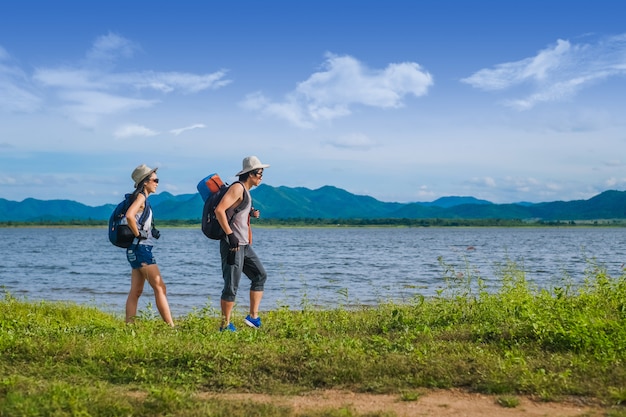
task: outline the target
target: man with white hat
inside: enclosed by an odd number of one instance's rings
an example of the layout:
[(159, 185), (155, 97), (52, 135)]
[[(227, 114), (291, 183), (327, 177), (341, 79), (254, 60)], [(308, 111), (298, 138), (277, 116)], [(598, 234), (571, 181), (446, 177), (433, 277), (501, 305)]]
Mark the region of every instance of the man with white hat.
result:
[(220, 241), (220, 250), (224, 283), (221, 300), (222, 321), (220, 331), (236, 331), (235, 327), (231, 322), (231, 315), (242, 272), (250, 279), (250, 307), (249, 314), (243, 322), (250, 327), (257, 328), (261, 327), (261, 319), (259, 315), (259, 307), (263, 294), (267, 274), (260, 260), (252, 248), (252, 235), (249, 221), (251, 216), (258, 218), (260, 213), (252, 207), (252, 200), (249, 192), (251, 188), (260, 184), (263, 174), (263, 170), (270, 165), (264, 164), (255, 156), (250, 156), (243, 159), (242, 170), (237, 173), (238, 181), (232, 184), (215, 209), (216, 218), (227, 236)]

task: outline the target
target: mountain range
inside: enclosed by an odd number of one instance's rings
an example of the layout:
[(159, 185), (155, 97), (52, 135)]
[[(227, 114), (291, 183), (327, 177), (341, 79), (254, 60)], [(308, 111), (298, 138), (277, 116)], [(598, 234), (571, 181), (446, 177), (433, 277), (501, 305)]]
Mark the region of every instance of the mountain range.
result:
[[(559, 201), (540, 203), (525, 203), (497, 204), (471, 197), (449, 196), (430, 202), (400, 203), (379, 201), (370, 196), (356, 195), (332, 186), (325, 186), (315, 190), (299, 187), (293, 188), (281, 186), (275, 187), (263, 184), (251, 191), (255, 208), (259, 209), (264, 219), (481, 219), (509, 219), (555, 221), (614, 219), (626, 219), (626, 192), (613, 190), (603, 192), (587, 200)], [(17, 202), (0, 198), (0, 222), (25, 222), (85, 220), (107, 220), (116, 204), (110, 204), (94, 207), (70, 200), (39, 200), (30, 198)], [(150, 196), (150, 202), (158, 220), (200, 220), (203, 202), (199, 194), (172, 195), (168, 191)]]

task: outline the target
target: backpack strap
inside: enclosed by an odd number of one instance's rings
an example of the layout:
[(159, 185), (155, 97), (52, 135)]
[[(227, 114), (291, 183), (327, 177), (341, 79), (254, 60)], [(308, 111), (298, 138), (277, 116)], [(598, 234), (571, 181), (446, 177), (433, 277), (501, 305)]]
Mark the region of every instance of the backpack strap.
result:
[(147, 196), (144, 191), (140, 192), (143, 194), (145, 198), (144, 209), (139, 219), (139, 223), (141, 227), (142, 229), (148, 217), (151, 212), (151, 207)]
[(243, 199), (239, 206), (234, 210), (236, 214), (243, 210), (243, 209), (247, 204), (249, 200), (249, 193), (245, 188), (244, 184), (242, 182), (238, 181), (232, 184), (238, 183), (241, 184), (244, 189), (244, 194)]
[(228, 220), (229, 225), (235, 216), (235, 215), (242, 211), (247, 204), (249, 200), (249, 193), (245, 188), (244, 184), (240, 181), (237, 181), (230, 185), (232, 186), (238, 183), (244, 188), (244, 194), (242, 202), (235, 208), (232, 216)]

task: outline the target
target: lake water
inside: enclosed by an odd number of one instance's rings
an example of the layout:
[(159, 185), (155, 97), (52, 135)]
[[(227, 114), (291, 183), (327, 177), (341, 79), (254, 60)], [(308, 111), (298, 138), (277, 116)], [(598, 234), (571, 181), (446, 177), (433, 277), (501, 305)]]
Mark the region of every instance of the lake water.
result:
[[(374, 305), (382, 301), (407, 301), (418, 295), (431, 296), (444, 286), (444, 270), (439, 258), (459, 272), (483, 278), (489, 285), (498, 282), (500, 267), (508, 261), (515, 261), (526, 273), (526, 278), (544, 288), (559, 285), (566, 276), (574, 282), (581, 282), (591, 261), (605, 267), (611, 276), (620, 276), (626, 257), (626, 230), (622, 228), (336, 228), (254, 228), (254, 248), (266, 267), (268, 278), (261, 310), (274, 309), (282, 305), (297, 310), (304, 304), (326, 308), (351, 305)], [(90, 305), (122, 315), (130, 283), (130, 269), (123, 250), (108, 243), (106, 228), (0, 228), (0, 292), (7, 291), (18, 299), (70, 301)], [(199, 229), (163, 228), (161, 238), (153, 251), (167, 286), (172, 314), (177, 317), (207, 306), (218, 308), (222, 285), (218, 243), (205, 238)], [(237, 303), (239, 309), (247, 310), (249, 281), (243, 276)], [(140, 309), (154, 303), (153, 290), (147, 283), (140, 304)]]

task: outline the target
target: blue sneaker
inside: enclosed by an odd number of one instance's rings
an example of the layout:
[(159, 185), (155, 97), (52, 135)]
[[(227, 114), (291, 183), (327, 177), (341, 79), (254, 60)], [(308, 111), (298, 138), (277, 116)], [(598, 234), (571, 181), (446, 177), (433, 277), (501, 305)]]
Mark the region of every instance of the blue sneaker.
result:
[(235, 332), (236, 330), (235, 326), (231, 323), (230, 323), (225, 327), (220, 327), (220, 332), (226, 331)]
[(260, 328), (261, 326), (261, 317), (253, 318), (249, 315), (247, 315), (244, 321), (246, 325), (247, 325), (254, 328)]

